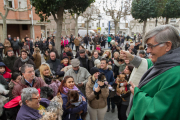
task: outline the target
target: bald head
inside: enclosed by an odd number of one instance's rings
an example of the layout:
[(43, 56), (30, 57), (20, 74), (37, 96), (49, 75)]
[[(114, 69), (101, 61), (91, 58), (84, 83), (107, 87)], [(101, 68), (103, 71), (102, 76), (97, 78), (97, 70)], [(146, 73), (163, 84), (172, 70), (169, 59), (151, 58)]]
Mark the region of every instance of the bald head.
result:
[(51, 52), (50, 54), (50, 58), (51, 60), (55, 60), (56, 59), (56, 55), (55, 52)]

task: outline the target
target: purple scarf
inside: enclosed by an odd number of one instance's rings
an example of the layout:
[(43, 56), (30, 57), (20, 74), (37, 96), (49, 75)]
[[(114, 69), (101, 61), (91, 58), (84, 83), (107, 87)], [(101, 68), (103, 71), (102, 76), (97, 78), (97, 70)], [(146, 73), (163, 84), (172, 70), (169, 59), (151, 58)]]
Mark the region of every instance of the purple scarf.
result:
[(74, 90), (79, 91), (79, 89), (74, 85), (73, 89), (70, 89), (66, 87), (63, 87), (63, 89), (65, 93), (68, 93), (69, 90)]

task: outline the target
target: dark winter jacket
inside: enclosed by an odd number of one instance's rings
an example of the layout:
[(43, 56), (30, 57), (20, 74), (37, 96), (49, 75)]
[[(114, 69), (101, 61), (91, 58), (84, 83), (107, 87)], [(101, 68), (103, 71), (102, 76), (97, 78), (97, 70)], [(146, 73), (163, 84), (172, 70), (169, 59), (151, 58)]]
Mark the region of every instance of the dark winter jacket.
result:
[(4, 48), (4, 46), (1, 42), (0, 45), (1, 46), (3, 47), (1, 49), (0, 47), (0, 52), (2, 52)]
[[(89, 71), (90, 71), (89, 64), (90, 63), (88, 58), (85, 54), (85, 58), (78, 57), (77, 60), (78, 58), (80, 62), (80, 66), (85, 68)], [(84, 65), (83, 63), (84, 61)]]
[(35, 65), (33, 61), (29, 58), (28, 57), (26, 62), (24, 62), (20, 59), (22, 58), (18, 58), (15, 62), (13, 67), (14, 71), (19, 72), (21, 71), (19, 71), (19, 67), (20, 67), (25, 64), (32, 64), (35, 68)]
[(8, 83), (7, 82), (1, 74), (0, 76), (0, 84), (4, 85), (5, 89), (8, 89)]
[(107, 82), (111, 85), (113, 85), (114, 81), (113, 73), (110, 69), (109, 71), (109, 67), (107, 70), (99, 69), (99, 71), (105, 74)]
[(50, 50), (49, 48), (49, 53), (54, 52), (55, 52), (56, 56), (57, 60), (58, 59), (60, 58), (58, 53), (56, 49), (54, 47)]
[(36, 47), (40, 48), (40, 42), (38, 41), (36, 42), (35, 43), (35, 47)]
[(49, 59), (50, 60), (47, 60), (48, 65), (49, 64), (51, 70), (53, 70), (52, 73), (54, 75), (58, 74), (56, 73), (58, 66), (59, 64), (60, 66), (60, 60), (58, 59), (53, 60)]
[(15, 40), (11, 41), (11, 45), (14, 51), (15, 50), (19, 50), (20, 44), (19, 46), (19, 41), (13, 41)]
[(63, 73), (65, 72), (60, 70), (63, 69), (65, 66), (63, 63), (59, 65), (58, 66), (56, 73), (58, 75), (60, 76), (58, 77), (63, 77), (65, 73)]
[[(83, 110), (83, 111), (82, 115), (83, 114), (87, 112), (87, 102), (83, 101), (82, 102), (80, 105), (74, 108), (69, 108), (68, 110), (66, 105), (68, 101), (68, 99), (67, 95), (63, 94), (61, 94), (63, 101), (63, 110), (64, 112), (63, 113), (62, 120), (77, 120), (76, 117), (77, 113), (78, 113)], [(80, 93), (83, 97), (84, 96), (80, 91), (79, 95)]]
[(14, 72), (14, 71), (13, 67), (15, 62), (18, 58), (14, 55), (12, 57), (6, 56), (8, 57), (4, 57), (3, 63), (12, 71), (10, 72)]

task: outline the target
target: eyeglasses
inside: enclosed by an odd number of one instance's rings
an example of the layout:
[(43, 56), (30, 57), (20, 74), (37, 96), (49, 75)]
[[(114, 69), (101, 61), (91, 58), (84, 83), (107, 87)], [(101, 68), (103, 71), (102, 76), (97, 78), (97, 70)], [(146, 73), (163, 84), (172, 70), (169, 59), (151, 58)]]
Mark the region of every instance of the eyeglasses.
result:
[(35, 99), (40, 100), (40, 95), (39, 95), (36, 97), (30, 99)]
[(149, 48), (152, 49), (157, 46), (162, 44), (166, 42), (161, 42), (155, 45), (146, 45), (148, 49)]

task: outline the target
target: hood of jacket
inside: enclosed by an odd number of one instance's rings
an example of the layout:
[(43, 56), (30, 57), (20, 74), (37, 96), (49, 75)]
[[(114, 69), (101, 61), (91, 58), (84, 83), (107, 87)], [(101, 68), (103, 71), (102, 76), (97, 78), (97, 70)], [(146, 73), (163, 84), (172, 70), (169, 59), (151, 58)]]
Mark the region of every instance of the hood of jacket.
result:
[(0, 62), (0, 67), (5, 67), (5, 71), (7, 72), (11, 72), (11, 70), (2, 62)]

